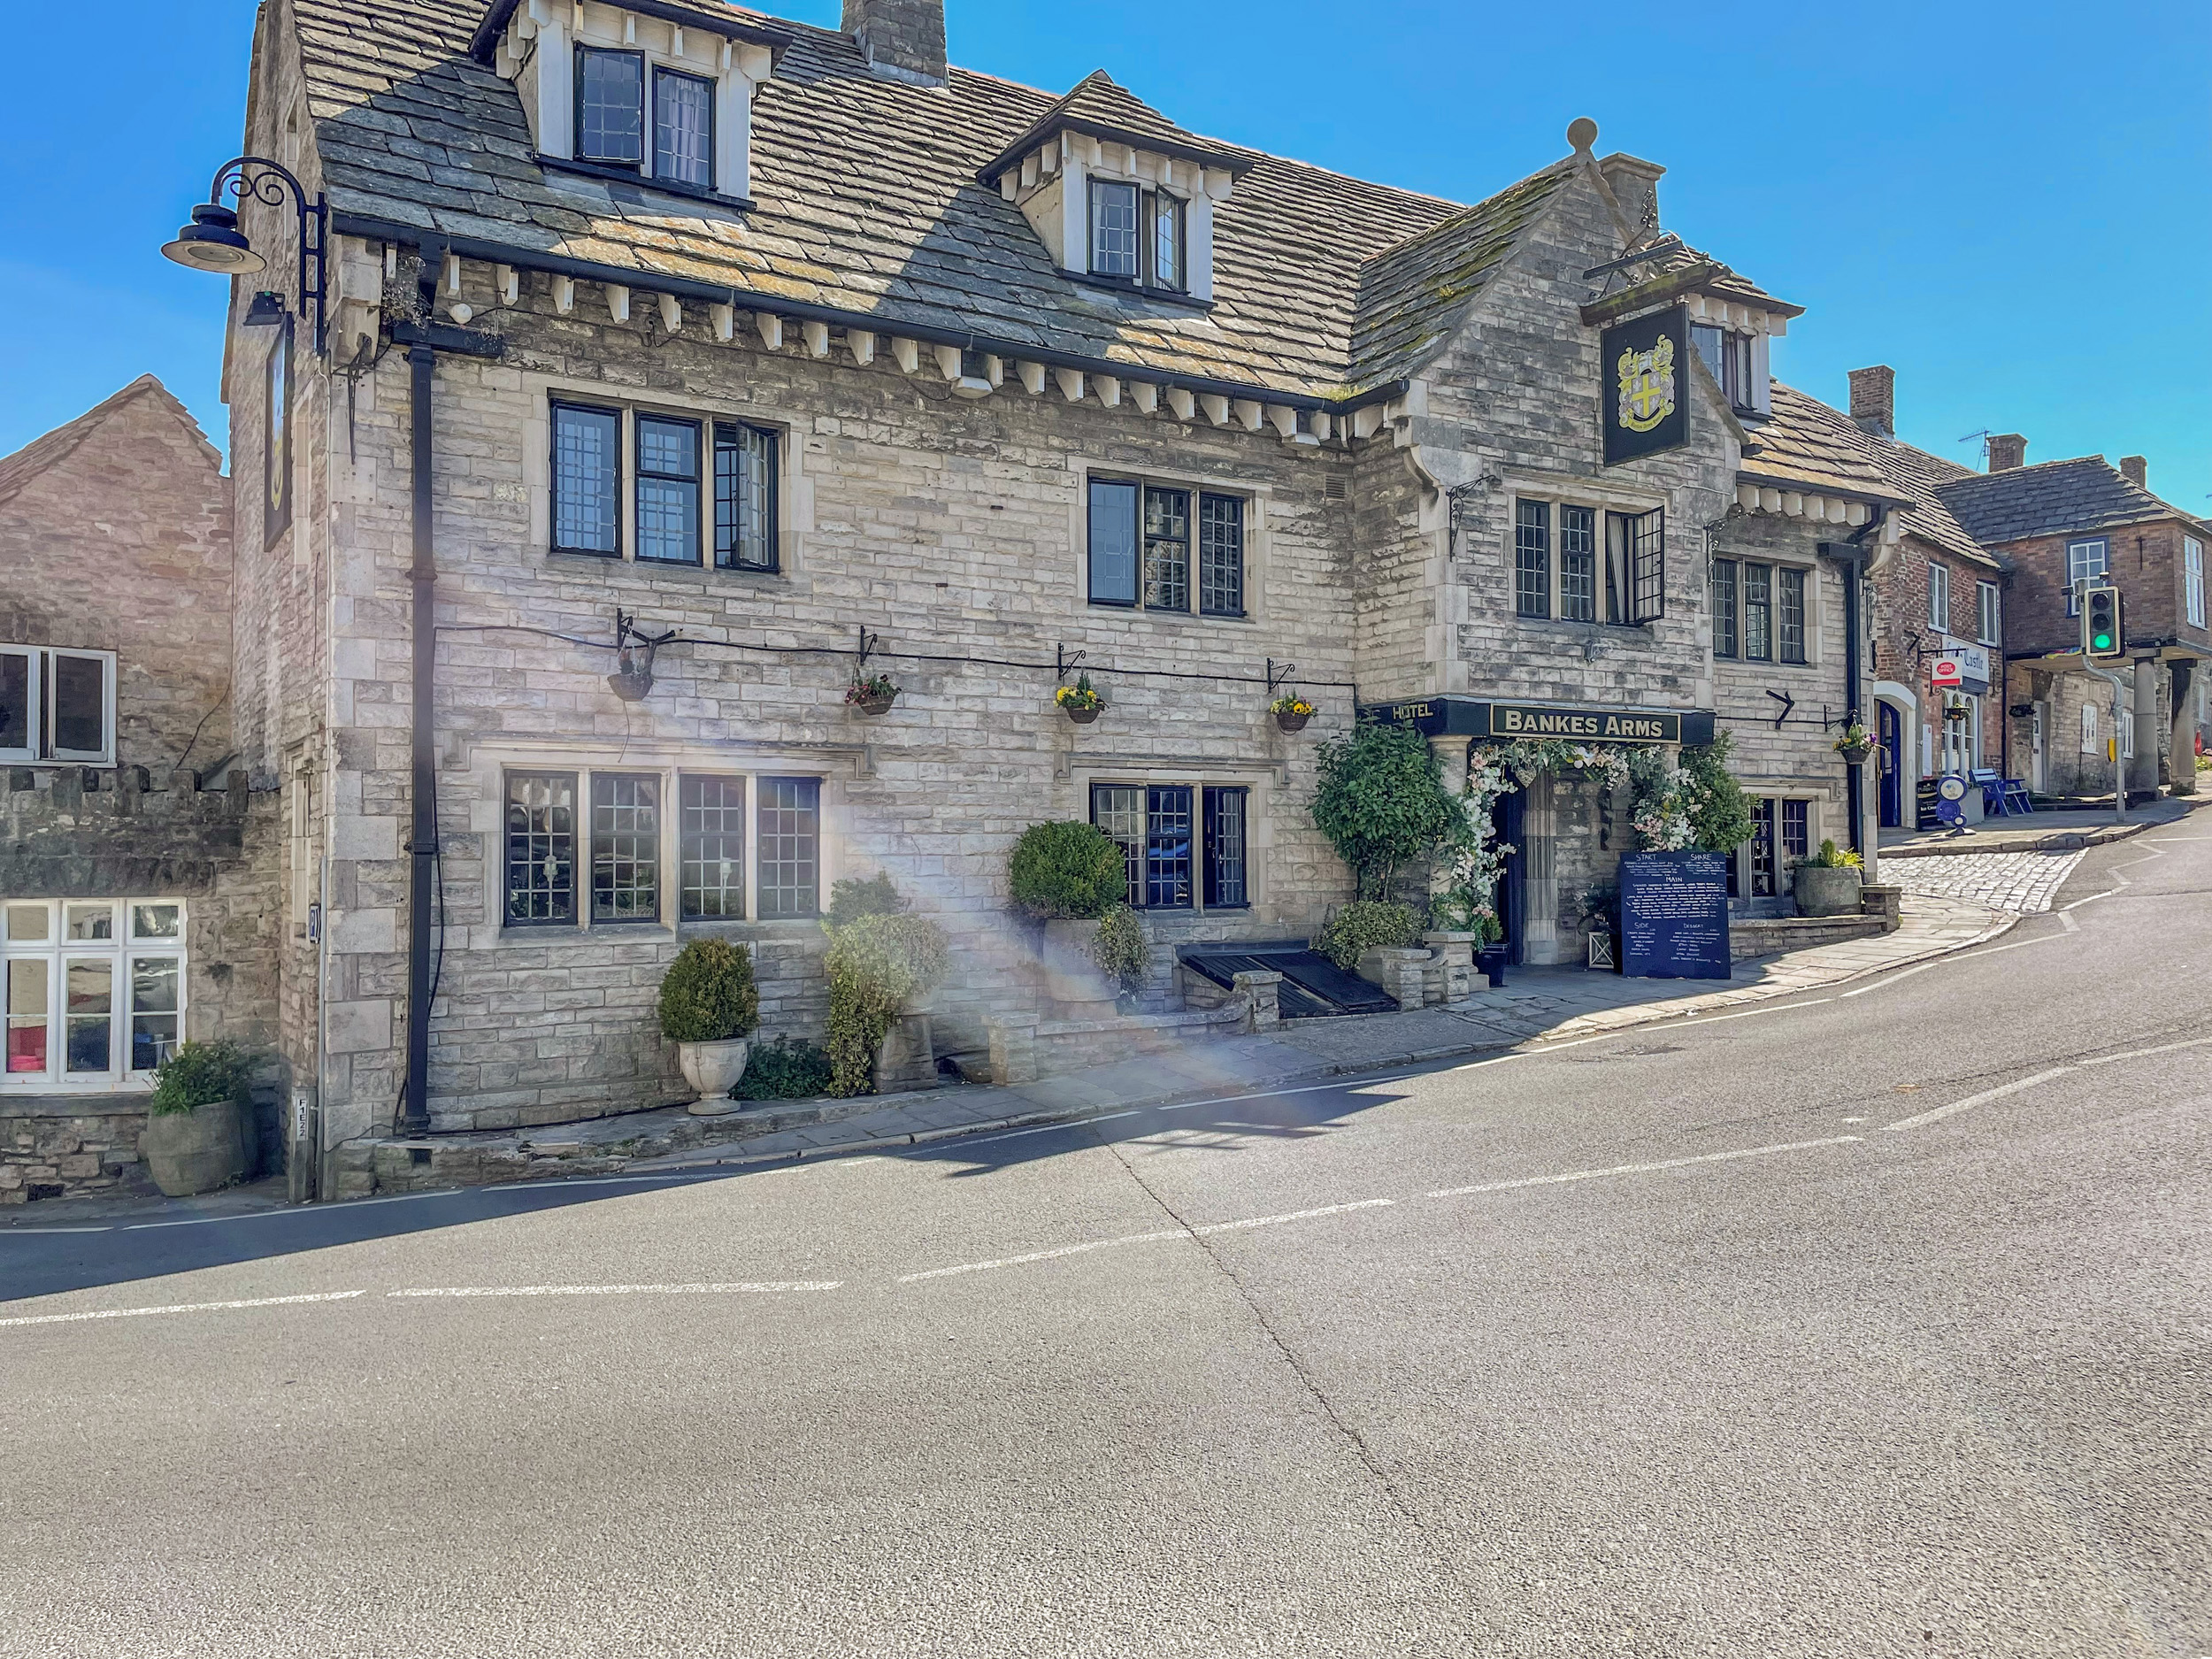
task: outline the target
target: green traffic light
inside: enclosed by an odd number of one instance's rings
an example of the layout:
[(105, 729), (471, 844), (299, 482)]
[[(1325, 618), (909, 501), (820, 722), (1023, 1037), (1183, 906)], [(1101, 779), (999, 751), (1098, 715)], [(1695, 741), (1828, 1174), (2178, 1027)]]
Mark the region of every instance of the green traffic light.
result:
[(2112, 647), (2112, 636), (2101, 634), (2093, 636), (2093, 649), (2099, 651), (2109, 650)]

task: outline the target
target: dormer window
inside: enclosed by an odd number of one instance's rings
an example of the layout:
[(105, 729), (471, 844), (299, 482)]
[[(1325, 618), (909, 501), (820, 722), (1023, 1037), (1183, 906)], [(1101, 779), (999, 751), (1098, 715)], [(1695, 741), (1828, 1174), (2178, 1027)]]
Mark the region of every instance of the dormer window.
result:
[[(580, 46), (577, 50), (575, 160), (644, 170), (648, 76), (642, 53)], [(706, 78), (655, 65), (649, 78), (653, 145), (650, 177), (713, 189), (713, 82)]]
[(1692, 342), (1734, 409), (1740, 411), (1757, 410), (1753, 336), (1711, 326), (1693, 323), (1691, 329)]
[(712, 83), (703, 78), (668, 69), (657, 69), (654, 78), (655, 175), (708, 188), (713, 188), (712, 162), (713, 150)]
[(1166, 191), (1143, 188), (1136, 183), (1094, 180), (1090, 180), (1091, 274), (1180, 292), (1185, 289), (1185, 204), (1182, 199)]

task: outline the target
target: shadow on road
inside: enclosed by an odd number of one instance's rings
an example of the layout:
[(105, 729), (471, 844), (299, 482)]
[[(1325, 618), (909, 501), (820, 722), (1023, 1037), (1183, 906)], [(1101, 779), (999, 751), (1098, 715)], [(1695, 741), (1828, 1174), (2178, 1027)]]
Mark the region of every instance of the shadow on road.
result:
[[(110, 1224), (75, 1214), (58, 1225), (96, 1231), (0, 1230), (0, 1310), (20, 1300), (612, 1201), (680, 1186), (733, 1182), (791, 1167), (782, 1164), (480, 1188), (186, 1219), (119, 1219)], [(1315, 1138), (1362, 1110), (1401, 1098), (1389, 1086), (1350, 1080), (1324, 1091), (1245, 1098), (1212, 1106), (1148, 1108), (1105, 1119), (937, 1142), (873, 1155), (931, 1166), (956, 1179), (972, 1179), (1108, 1144), (1143, 1144), (1171, 1136), (1179, 1150), (1202, 1148), (1233, 1155), (1240, 1141)]]

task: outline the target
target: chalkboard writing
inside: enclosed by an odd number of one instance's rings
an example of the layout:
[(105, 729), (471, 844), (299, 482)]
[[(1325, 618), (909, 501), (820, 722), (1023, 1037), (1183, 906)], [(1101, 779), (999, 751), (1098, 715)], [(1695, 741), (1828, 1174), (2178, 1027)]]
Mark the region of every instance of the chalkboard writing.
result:
[(1622, 913), (1623, 973), (1632, 977), (1728, 979), (1731, 972), (1726, 887), (1727, 855), (1696, 852), (1630, 854), (1620, 860), (1619, 889)]

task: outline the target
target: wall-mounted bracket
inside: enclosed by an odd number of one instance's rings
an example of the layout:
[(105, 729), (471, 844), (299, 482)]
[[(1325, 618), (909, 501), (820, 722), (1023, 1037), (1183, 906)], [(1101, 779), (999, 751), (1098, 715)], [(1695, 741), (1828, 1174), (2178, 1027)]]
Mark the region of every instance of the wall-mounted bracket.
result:
[(1296, 664), (1289, 662), (1277, 663), (1272, 657), (1266, 660), (1267, 694), (1271, 701), (1295, 672)]
[(1794, 697), (1789, 694), (1768, 689), (1765, 695), (1783, 704), (1781, 710), (1774, 718), (1774, 727), (1778, 731), (1789, 718), (1794, 707)]
[(1056, 645), (1056, 680), (1064, 683), (1068, 678), (1087, 658), (1087, 651), (1079, 649), (1071, 653), (1064, 643)]

